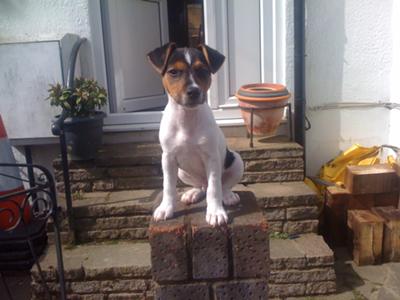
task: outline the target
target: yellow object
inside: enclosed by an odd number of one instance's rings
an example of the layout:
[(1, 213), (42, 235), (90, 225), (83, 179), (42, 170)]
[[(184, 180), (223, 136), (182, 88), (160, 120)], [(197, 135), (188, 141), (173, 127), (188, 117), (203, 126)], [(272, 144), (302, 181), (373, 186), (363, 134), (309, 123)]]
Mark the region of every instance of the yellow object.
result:
[(396, 162), (396, 158), (392, 155), (388, 155), (387, 159), (387, 163), (391, 165), (393, 168), (393, 166)]
[(349, 165), (371, 165), (379, 163), (379, 156), (380, 147), (363, 147), (357, 144), (352, 146), (348, 149), (332, 160), (327, 163), (321, 168), (319, 176), (322, 180), (328, 181), (334, 183), (338, 185), (343, 185), (346, 168)]
[[(355, 144), (322, 166), (319, 173), (318, 179), (324, 181), (328, 184), (333, 184), (339, 186), (344, 187), (344, 182), (346, 167), (350, 165), (370, 165), (379, 164), (380, 160), (379, 156), (382, 146), (365, 147)], [(326, 185), (320, 184), (307, 178), (304, 181), (310, 188), (317, 192), (322, 204), (323, 200), (323, 196)], [(396, 158), (391, 155), (387, 155), (387, 163), (392, 165), (396, 162)]]
[[(343, 186), (346, 168), (349, 165), (371, 165), (376, 164), (380, 162), (379, 158), (379, 154), (381, 147), (376, 146), (372, 147), (365, 147), (355, 144), (343, 152), (335, 158), (324, 164), (320, 170), (318, 178), (329, 183), (332, 183), (338, 186)], [(314, 191), (316, 186), (320, 197), (322, 196), (325, 186), (321, 184), (316, 183), (306, 178), (305, 183), (310, 186)]]

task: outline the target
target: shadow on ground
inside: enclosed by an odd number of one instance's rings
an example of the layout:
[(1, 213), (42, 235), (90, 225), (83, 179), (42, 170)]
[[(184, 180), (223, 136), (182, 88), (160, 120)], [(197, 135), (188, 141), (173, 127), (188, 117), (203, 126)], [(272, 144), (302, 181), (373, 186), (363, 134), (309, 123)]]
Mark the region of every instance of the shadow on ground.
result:
[[(14, 272), (12, 273), (4, 274), (3, 277), (13, 298), (13, 300), (24, 300), (31, 299), (31, 287), (30, 289), (31, 280), (29, 272)], [(7, 291), (1, 279), (0, 282), (0, 300), (9, 300), (7, 296)]]

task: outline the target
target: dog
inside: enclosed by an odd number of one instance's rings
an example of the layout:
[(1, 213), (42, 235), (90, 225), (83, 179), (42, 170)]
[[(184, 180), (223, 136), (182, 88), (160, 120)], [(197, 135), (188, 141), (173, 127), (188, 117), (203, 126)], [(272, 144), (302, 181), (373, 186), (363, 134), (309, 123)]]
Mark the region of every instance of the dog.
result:
[(212, 77), (222, 65), (225, 59), (224, 55), (205, 45), (200, 45), (196, 48), (177, 48), (174, 43), (169, 43), (148, 53), (147, 58), (156, 71), (161, 75), (162, 82), (168, 96), (168, 103), (165, 108), (160, 125), (159, 138), (162, 150), (163, 190), (162, 202), (155, 210), (153, 216), (155, 221), (164, 220), (172, 217), (176, 206), (177, 194), (176, 186), (178, 177), (184, 183), (192, 187), (182, 195), (180, 200), (187, 204), (195, 203), (206, 197), (207, 208), (206, 215), (206, 222), (212, 226), (224, 225), (229, 221), (223, 205), (229, 206), (237, 204), (240, 200), (238, 194), (232, 192), (232, 188), (241, 180), (244, 168), (242, 159), (238, 153), (228, 150), (223, 133), (215, 121), (212, 111), (207, 102), (207, 92), (211, 85)]

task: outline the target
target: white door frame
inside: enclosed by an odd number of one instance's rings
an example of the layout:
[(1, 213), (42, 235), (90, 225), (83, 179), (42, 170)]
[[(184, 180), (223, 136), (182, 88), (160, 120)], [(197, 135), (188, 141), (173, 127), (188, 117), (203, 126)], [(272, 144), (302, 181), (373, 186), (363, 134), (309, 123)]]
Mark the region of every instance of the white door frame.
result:
[[(285, 19), (285, 5), (282, 0), (260, 0), (261, 43), (262, 81), (280, 82), (285, 83), (284, 73), (285, 67), (285, 56), (281, 54), (285, 52), (286, 42)], [(210, 99), (214, 99), (210, 104), (213, 109), (214, 115), (219, 125), (224, 126), (243, 124), (237, 105), (237, 100), (233, 97), (229, 98), (229, 86), (225, 84), (228, 79), (229, 68), (226, 63), (214, 78), (210, 92)], [(206, 43), (211, 46), (229, 55), (226, 20), (227, 16), (227, 0), (204, 0)], [(91, 30), (91, 41), (93, 76), (99, 83), (108, 88), (107, 79), (102, 18), (101, 0), (90, 0), (89, 4), (89, 19)], [(153, 130), (158, 128), (163, 112), (145, 112), (111, 113), (108, 105), (105, 109), (106, 114), (104, 131), (112, 132), (146, 130)], [(215, 12), (220, 10), (222, 17), (217, 18)], [(275, 53), (272, 57), (267, 53)], [(222, 84), (224, 88), (217, 88)]]

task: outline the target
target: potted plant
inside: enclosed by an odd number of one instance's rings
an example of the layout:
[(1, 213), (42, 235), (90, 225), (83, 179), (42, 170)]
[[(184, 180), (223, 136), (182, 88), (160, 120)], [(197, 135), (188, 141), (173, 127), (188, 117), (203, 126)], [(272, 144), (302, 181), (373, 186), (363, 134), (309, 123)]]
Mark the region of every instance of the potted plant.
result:
[(274, 135), (282, 119), (285, 106), (290, 98), (290, 94), (284, 85), (268, 83), (258, 83), (256, 84), (249, 84), (241, 86), (236, 95), (239, 101), (239, 106), (241, 109), (241, 113), (249, 133), (251, 132), (251, 113), (253, 110), (253, 135), (266, 136)]
[(103, 125), (103, 120), (106, 114), (100, 110), (107, 102), (107, 93), (105, 89), (98, 84), (95, 80), (83, 78), (76, 78), (74, 82), (73, 88), (62, 87), (59, 83), (50, 86), (48, 99), (52, 106), (57, 106), (62, 108), (67, 117), (64, 121), (63, 125), (69, 157), (73, 160), (87, 160), (95, 158), (97, 150), (102, 143)]

